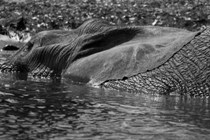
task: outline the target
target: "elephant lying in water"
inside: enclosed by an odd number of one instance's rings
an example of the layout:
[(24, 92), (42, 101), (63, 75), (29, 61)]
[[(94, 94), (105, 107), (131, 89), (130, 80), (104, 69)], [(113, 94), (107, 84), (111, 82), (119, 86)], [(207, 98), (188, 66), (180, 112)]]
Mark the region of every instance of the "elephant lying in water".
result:
[(70, 79), (74, 81), (83, 82), (93, 85), (99, 85), (108, 89), (126, 90), (132, 92), (161, 93), (161, 94), (170, 93), (175, 91), (184, 94), (205, 96), (209, 96), (210, 88), (210, 29), (208, 28), (198, 32), (192, 32), (181, 29), (164, 27), (144, 26), (133, 26), (128, 27), (111, 25), (102, 20), (92, 19), (83, 24), (77, 29), (70, 31), (64, 31), (58, 30), (41, 32), (36, 35), (1, 66), (2, 71), (15, 71), (21, 73), (28, 73), (32, 75), (37, 75), (45, 77), (49, 76), (61, 76), (66, 79)]

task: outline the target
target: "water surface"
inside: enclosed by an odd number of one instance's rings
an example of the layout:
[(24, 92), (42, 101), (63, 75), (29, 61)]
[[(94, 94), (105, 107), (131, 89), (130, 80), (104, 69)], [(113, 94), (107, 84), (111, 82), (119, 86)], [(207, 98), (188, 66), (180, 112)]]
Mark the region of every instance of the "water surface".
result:
[(1, 76), (0, 85), (0, 140), (6, 140), (19, 139), (44, 140), (48, 139), (53, 140), (65, 140), (69, 139), (75, 140), (80, 139), (85, 140), (100, 139), (111, 140), (115, 139), (126, 140), (182, 140), (206, 140), (210, 139), (210, 98), (192, 98), (175, 95), (150, 95), (139, 93), (130, 93), (106, 90), (89, 87), (85, 85), (65, 82), (55, 82), (48, 80), (18, 80), (5, 74)]

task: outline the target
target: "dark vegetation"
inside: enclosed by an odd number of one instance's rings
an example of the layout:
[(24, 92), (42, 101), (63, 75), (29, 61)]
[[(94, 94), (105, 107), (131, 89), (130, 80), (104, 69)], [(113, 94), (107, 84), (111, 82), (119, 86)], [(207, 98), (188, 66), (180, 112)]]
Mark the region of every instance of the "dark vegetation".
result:
[(8, 27), (19, 31), (26, 32), (34, 33), (40, 31), (48, 29), (63, 29), (76, 28), (80, 25), (86, 20), (90, 18), (99, 18), (104, 19), (108, 21), (113, 24), (134, 25), (145, 25), (166, 26), (183, 28), (191, 30), (197, 30), (204, 25), (208, 25), (210, 22), (210, 4), (209, 0), (21, 0), (21, 2), (18, 0), (15, 2), (10, 2), (16, 0), (0, 0), (0, 34), (6, 34)]

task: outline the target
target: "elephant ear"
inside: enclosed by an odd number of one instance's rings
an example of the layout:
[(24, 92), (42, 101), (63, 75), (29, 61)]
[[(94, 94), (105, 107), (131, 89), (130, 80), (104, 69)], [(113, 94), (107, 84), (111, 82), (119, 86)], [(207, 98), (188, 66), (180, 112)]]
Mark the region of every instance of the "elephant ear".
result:
[[(85, 82), (94, 85), (99, 85), (105, 81), (112, 80), (123, 79), (124, 77), (128, 77), (154, 69), (166, 62), (170, 58), (185, 45), (193, 39), (200, 32), (192, 32), (182, 29), (164, 27), (150, 26), (145, 26), (143, 27), (139, 26), (132, 29), (135, 33), (131, 36), (125, 33), (128, 31), (124, 29), (120, 32), (113, 33), (108, 35), (101, 38), (101, 40), (92, 41), (91, 44), (86, 44), (82, 48), (107, 48), (102, 50), (80, 58), (73, 61), (65, 72), (63, 77), (76, 81), (81, 82)], [(80, 48), (76, 55), (81, 55), (81, 50), (85, 50)], [(123, 30), (125, 31), (123, 35)]]

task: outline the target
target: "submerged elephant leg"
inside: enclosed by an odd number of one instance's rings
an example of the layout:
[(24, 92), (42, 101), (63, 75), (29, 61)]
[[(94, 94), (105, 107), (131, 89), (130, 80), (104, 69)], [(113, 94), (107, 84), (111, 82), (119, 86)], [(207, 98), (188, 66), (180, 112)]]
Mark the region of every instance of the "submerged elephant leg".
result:
[(196, 37), (189, 43), (187, 44), (164, 64), (152, 70), (126, 78), (119, 80), (111, 80), (101, 84), (106, 88), (131, 91), (135, 92), (158, 93), (168, 94), (174, 91), (179, 92), (183, 94), (187, 93), (194, 96), (199, 95), (209, 96), (210, 92), (210, 34), (210, 30), (208, 27), (205, 31)]

